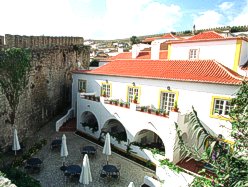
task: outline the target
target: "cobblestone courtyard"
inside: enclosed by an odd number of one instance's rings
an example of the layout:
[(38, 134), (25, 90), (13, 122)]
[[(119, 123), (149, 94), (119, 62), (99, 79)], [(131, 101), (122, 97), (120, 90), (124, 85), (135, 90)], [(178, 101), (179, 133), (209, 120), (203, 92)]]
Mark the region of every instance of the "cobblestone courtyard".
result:
[(57, 137), (61, 138), (64, 133), (67, 138), (67, 145), (69, 154), (65, 161), (69, 164), (77, 164), (81, 166), (83, 158), (80, 153), (80, 148), (86, 145), (93, 145), (97, 149), (97, 153), (95, 157), (90, 157), (90, 164), (93, 182), (86, 186), (93, 187), (109, 187), (107, 186), (116, 187), (123, 187), (127, 186), (132, 181), (136, 185), (134, 186), (139, 187), (143, 182), (144, 175), (153, 176), (154, 172), (139, 165), (131, 161), (112, 152), (112, 154), (109, 158), (109, 163), (116, 165), (117, 164), (121, 164), (120, 176), (120, 180), (111, 181), (106, 181), (100, 178), (100, 174), (101, 166), (106, 163), (106, 155), (102, 155), (102, 147), (90, 142), (87, 140), (71, 132), (62, 133), (60, 132), (55, 132), (55, 122), (53, 121), (44, 127), (39, 131), (37, 136), (40, 138), (46, 138), (48, 141), (47, 145), (35, 156), (40, 158), (43, 162), (43, 167), (39, 174), (32, 174), (33, 177), (37, 179), (41, 182), (42, 187), (78, 186), (84, 186), (77, 182), (66, 181), (63, 172), (59, 169), (62, 165), (62, 159), (60, 156), (60, 150), (51, 150), (50, 145), (51, 141)]

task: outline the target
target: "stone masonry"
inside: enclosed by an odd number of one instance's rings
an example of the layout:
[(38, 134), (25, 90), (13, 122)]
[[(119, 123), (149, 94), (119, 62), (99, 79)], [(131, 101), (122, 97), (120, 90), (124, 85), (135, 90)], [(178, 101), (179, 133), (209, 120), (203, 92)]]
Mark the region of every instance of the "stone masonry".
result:
[[(77, 68), (77, 62), (81, 62), (83, 68), (88, 69), (89, 63), (89, 47), (82, 44), (78, 45), (53, 46), (32, 48), (32, 57), (31, 64), (32, 66), (29, 78), (29, 85), (21, 97), (15, 121), (15, 127), (17, 128), (19, 139), (21, 142), (40, 128), (47, 122), (70, 105), (71, 97), (71, 70)], [(0, 148), (6, 150), (12, 144), (13, 128), (9, 123), (6, 123), (7, 115), (9, 108), (8, 103), (4, 95), (3, 96), (0, 91)]]

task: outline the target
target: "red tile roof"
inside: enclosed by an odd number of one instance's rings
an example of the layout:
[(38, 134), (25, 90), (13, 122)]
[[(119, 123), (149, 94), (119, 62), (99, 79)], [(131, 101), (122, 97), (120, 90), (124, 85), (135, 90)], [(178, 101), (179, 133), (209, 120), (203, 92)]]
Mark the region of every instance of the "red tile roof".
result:
[[(108, 59), (110, 61), (117, 60), (121, 60), (132, 59), (132, 52), (123, 52), (125, 53), (121, 53)], [(141, 51), (137, 57), (134, 59), (138, 59), (151, 60), (151, 51)], [(161, 50), (160, 53), (160, 59), (167, 59), (168, 53), (168, 51), (166, 50)]]
[(177, 36), (172, 35), (174, 34), (169, 33), (164, 35), (163, 36), (155, 37), (146, 38), (142, 41), (145, 42), (151, 42), (157, 39), (169, 39), (167, 40), (172, 39), (184, 39)]
[[(240, 75), (228, 68), (213, 60), (165, 60), (136, 60), (118, 60), (110, 62), (107, 64), (91, 71), (83, 73), (91, 74), (104, 75), (115, 76), (132, 77), (154, 79), (160, 79), (181, 81), (204, 82), (208, 83), (229, 84), (240, 84), (242, 79)], [(79, 71), (74, 73), (80, 73)]]
[(202, 32), (187, 39), (188, 40), (200, 40), (205, 39), (203, 40), (208, 39), (221, 39), (225, 38), (216, 32), (214, 31), (208, 31), (206, 32)]

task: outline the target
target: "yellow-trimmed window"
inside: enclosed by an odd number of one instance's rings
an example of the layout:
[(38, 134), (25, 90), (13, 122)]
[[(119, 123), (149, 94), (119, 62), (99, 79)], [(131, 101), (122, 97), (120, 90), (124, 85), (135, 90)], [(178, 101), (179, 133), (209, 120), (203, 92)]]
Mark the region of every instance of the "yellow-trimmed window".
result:
[(174, 106), (175, 103), (178, 99), (178, 92), (176, 91), (171, 91), (167, 90), (169, 91), (161, 91), (160, 94), (160, 99), (159, 108), (167, 113), (171, 111)]
[(232, 107), (231, 104), (231, 98), (229, 98), (213, 96), (212, 99), (212, 103), (210, 116), (216, 118), (229, 118), (229, 114)]
[(86, 85), (87, 81), (85, 80), (79, 79), (78, 82), (78, 91), (81, 92), (86, 92)]
[(101, 90), (101, 95), (107, 97), (111, 97), (112, 87), (113, 86), (109, 83), (102, 83)]
[(141, 91), (140, 87), (134, 86), (128, 86), (127, 103), (128, 101), (129, 103), (133, 102), (135, 95), (138, 103), (139, 103), (140, 99), (140, 92), (141, 94), (140, 89)]

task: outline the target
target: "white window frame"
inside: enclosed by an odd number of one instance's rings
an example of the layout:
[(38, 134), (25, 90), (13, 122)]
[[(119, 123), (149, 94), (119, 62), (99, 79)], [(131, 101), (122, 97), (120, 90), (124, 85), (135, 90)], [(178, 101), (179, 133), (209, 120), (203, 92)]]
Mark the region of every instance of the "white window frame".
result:
[(229, 114), (232, 106), (231, 105), (231, 101), (227, 99), (215, 98), (214, 100), (213, 111), (213, 115), (223, 116), (225, 117), (229, 117)]
[(140, 93), (140, 87), (130, 86), (128, 88), (128, 93), (127, 102), (131, 103), (132, 101), (133, 103), (134, 96), (136, 93), (137, 100), (139, 103)]
[(78, 91), (81, 92), (86, 92), (87, 81), (82, 79), (78, 79)]
[(194, 60), (199, 59), (199, 49), (190, 49), (189, 52), (189, 60)]
[(101, 89), (102, 93), (102, 95), (105, 90), (106, 97), (111, 97), (111, 91), (112, 87), (111, 84), (107, 83), (102, 83)]
[[(165, 111), (167, 113), (171, 111), (174, 106), (175, 102), (176, 100), (177, 102), (177, 93), (175, 92), (170, 92), (162, 91), (160, 97), (160, 109)], [(173, 95), (174, 97), (172, 98), (171, 96)]]

